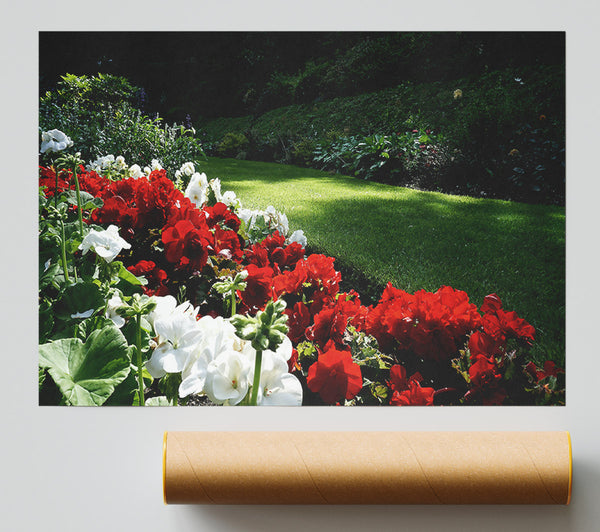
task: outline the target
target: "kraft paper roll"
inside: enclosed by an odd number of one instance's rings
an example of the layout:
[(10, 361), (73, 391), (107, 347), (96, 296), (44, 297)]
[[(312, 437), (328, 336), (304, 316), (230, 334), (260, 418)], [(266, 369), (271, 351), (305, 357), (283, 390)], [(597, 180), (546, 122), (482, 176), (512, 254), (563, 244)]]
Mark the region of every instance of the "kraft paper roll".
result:
[(164, 437), (163, 480), (165, 504), (190, 504), (568, 504), (570, 500), (572, 471), (571, 444), (568, 432), (167, 432)]

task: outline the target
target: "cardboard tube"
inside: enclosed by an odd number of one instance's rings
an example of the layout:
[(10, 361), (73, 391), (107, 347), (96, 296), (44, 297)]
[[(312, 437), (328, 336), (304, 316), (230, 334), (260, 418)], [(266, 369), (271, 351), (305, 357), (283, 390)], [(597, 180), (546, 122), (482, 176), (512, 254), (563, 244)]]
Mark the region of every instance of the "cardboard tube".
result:
[(190, 504), (568, 504), (570, 500), (572, 469), (570, 435), (566, 432), (169, 432), (164, 435), (163, 480), (165, 504)]

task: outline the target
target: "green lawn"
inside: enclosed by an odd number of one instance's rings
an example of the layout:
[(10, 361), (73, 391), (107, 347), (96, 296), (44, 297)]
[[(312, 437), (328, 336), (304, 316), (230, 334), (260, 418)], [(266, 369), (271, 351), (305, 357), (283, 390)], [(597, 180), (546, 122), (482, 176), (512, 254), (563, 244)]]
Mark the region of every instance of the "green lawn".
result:
[(291, 230), (303, 229), (312, 248), (337, 258), (343, 263), (359, 270), (369, 279), (382, 286), (390, 280), (394, 286), (412, 292), (421, 289), (434, 291), (444, 284), (466, 291), (475, 304), (480, 305), (485, 295), (496, 291), (507, 310), (514, 310), (536, 328), (537, 336), (534, 356), (538, 362), (548, 358), (564, 364), (565, 340), (565, 207), (534, 205), (410, 190), (292, 166), (227, 159), (210, 158), (201, 168), (209, 178), (220, 177), (223, 190), (234, 190), (247, 208), (266, 208), (269, 204), (287, 214)]

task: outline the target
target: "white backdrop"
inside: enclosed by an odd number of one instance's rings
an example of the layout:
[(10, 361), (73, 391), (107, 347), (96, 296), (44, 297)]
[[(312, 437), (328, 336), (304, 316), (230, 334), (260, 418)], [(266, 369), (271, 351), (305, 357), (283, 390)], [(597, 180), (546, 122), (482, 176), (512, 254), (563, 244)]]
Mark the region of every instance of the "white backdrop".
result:
[[(383, 530), (592, 531), (600, 529), (600, 473), (597, 368), (600, 351), (596, 337), (598, 329), (598, 214), (599, 174), (596, 160), (600, 111), (598, 100), (598, 11), (583, 0), (564, 1), (505, 1), (489, 7), (474, 1), (383, 2), (307, 1), (294, 5), (283, 2), (221, 2), (219, 7), (200, 2), (126, 3), (111, 0), (88, 5), (73, 1), (39, 5), (29, 0), (3, 7), (2, 47), (2, 125), (0, 129), (3, 170), (1, 199), (2, 290), (1, 409), (3, 428), (0, 445), (2, 453), (0, 529), (10, 531), (227, 531)], [(221, 408), (138, 409), (130, 408), (57, 408), (37, 406), (37, 282), (36, 199), (37, 103), (37, 31), (64, 30), (369, 30), (567, 30), (567, 193), (567, 407), (527, 408), (514, 407), (434, 408)], [(161, 468), (162, 435), (164, 430), (571, 430), (574, 456), (573, 498), (570, 507), (467, 506), (327, 507), (163, 506)]]

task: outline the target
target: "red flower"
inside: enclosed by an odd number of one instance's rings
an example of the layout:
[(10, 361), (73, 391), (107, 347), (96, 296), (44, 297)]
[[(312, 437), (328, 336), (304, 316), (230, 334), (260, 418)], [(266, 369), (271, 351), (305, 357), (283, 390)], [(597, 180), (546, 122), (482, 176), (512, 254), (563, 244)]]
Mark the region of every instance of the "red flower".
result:
[(484, 405), (498, 405), (502, 403), (506, 397), (506, 391), (500, 387), (500, 382), (502, 378), (494, 362), (480, 356), (475, 363), (472, 364), (469, 369), (469, 377), (473, 386), (465, 396), (468, 402), (474, 399), (480, 399)]
[(365, 321), (366, 333), (374, 335), (383, 349), (393, 347), (394, 340), (398, 348), (412, 351), (422, 358), (444, 361), (455, 355), (465, 336), (480, 325), (481, 318), (475, 305), (470, 304), (466, 293), (446, 286), (433, 293), (421, 290), (412, 295), (394, 288), (388, 284), (377, 307), (370, 311)]
[(313, 363), (308, 370), (307, 383), (309, 390), (318, 393), (325, 403), (334, 404), (345, 399), (349, 400), (353, 398), (361, 391), (363, 383), (360, 366), (353, 362), (350, 351), (341, 351), (333, 348), (319, 355), (317, 362)]
[[(339, 295), (334, 305), (323, 309), (314, 316), (314, 324), (306, 330), (306, 338), (322, 347), (331, 339), (340, 346), (343, 344), (343, 336), (349, 322), (354, 325), (363, 323), (367, 312), (366, 308), (362, 307), (355, 291), (353, 294), (349, 294), (343, 293)], [(347, 299), (348, 296), (354, 296), (356, 299)]]
[(544, 362), (544, 367), (541, 371), (537, 367), (533, 362), (529, 362), (525, 367), (526, 371), (539, 382), (545, 378), (553, 376), (556, 377), (560, 373), (564, 373), (564, 370), (560, 368), (552, 361), (548, 360)]
[(470, 353), (471, 360), (476, 360), (479, 356), (483, 356), (489, 359), (498, 355), (501, 355), (501, 349), (502, 344), (494, 339), (493, 337), (481, 331), (475, 331), (469, 339), (468, 345)]
[(241, 221), (223, 202), (219, 202), (211, 207), (207, 206), (203, 208), (203, 211), (208, 214), (207, 222), (211, 228), (218, 224), (224, 227), (226, 227), (236, 232), (240, 229)]
[(484, 331), (493, 337), (502, 344), (508, 338), (520, 338), (530, 343), (534, 340), (535, 334), (535, 328), (523, 319), (519, 318), (515, 311), (509, 312), (500, 309), (494, 314), (487, 314), (483, 316), (482, 320)]
[(260, 268), (252, 264), (247, 266), (248, 276), (245, 281), (247, 286), (243, 292), (238, 292), (238, 295), (241, 299), (243, 306), (240, 310), (241, 314), (248, 311), (254, 312), (263, 308), (268, 301), (273, 298), (272, 282), (273, 284), (273, 270), (269, 267)]
[(140, 260), (137, 264), (128, 267), (127, 269), (135, 275), (138, 276), (144, 276), (148, 282), (148, 285), (144, 286), (143, 289), (145, 294), (150, 296), (154, 295), (161, 296), (169, 295), (169, 290), (164, 284), (167, 278), (167, 273), (163, 270), (157, 267), (153, 261)]
[(387, 384), (393, 392), (390, 401), (391, 405), (405, 406), (412, 405), (432, 405), (435, 391), (433, 387), (421, 388), (420, 383), (422, 376), (417, 372), (407, 379), (406, 369), (402, 366), (397, 364), (390, 369), (390, 379)]
[(219, 255), (228, 259), (232, 259), (238, 261), (242, 258), (242, 253), (240, 241), (237, 233), (232, 230), (224, 230), (217, 226), (215, 227), (214, 242), (214, 247), (213, 247), (215, 254)]
[(493, 293), (485, 297), (483, 303), (480, 310), (484, 313), (494, 313), (498, 310), (502, 308), (502, 303), (500, 299), (497, 294)]
[(401, 391), (394, 391), (389, 405), (402, 406), (426, 406), (433, 405), (435, 389), (430, 387), (422, 388), (419, 383), (411, 379), (408, 383), (408, 389)]
[(183, 220), (176, 223), (175, 226), (166, 228), (162, 234), (162, 240), (165, 245), (165, 252), (166, 258), (169, 262), (174, 263), (182, 267), (188, 267), (199, 272), (206, 263), (208, 258), (208, 252), (207, 248), (210, 243), (212, 235), (207, 231), (202, 231), (198, 229), (188, 220)]
[(306, 305), (302, 302), (298, 302), (291, 308), (286, 308), (285, 313), (288, 317), (288, 323), (289, 329), (288, 336), (293, 343), (296, 344), (302, 341), (305, 337), (306, 328), (311, 324), (311, 315)]

